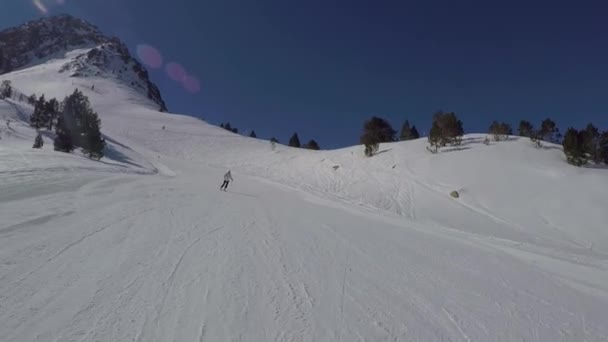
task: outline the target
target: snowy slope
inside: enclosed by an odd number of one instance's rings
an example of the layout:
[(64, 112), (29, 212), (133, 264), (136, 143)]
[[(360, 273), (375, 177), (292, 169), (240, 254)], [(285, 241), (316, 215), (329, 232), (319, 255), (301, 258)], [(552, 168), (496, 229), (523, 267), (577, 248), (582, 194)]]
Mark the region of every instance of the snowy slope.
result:
[[(89, 97), (102, 122), (102, 130), (110, 143), (110, 154), (100, 162), (52, 151), (50, 139), (40, 151), (30, 149), (35, 133), (24, 123), (29, 106), (0, 99), (0, 119), (11, 118), (16, 122), (0, 130), (0, 328), (1, 341), (414, 341), (604, 341), (608, 339), (608, 229), (607, 170), (579, 169), (566, 164), (558, 147), (536, 150), (526, 140), (515, 140), (484, 146), (479, 135), (468, 135), (461, 149), (432, 155), (425, 151), (424, 140), (382, 145), (380, 155), (364, 159), (361, 146), (331, 151), (307, 151), (278, 145), (274, 152), (267, 141), (238, 136), (192, 117), (158, 112), (156, 104), (123, 82), (101, 77), (74, 78), (57, 70), (83, 52), (78, 51), (33, 67), (1, 76), (25, 94), (34, 93), (61, 99), (78, 87)], [(236, 179), (227, 193), (217, 191), (223, 174), (230, 167)], [(453, 189), (461, 192), (459, 200), (447, 196)]]

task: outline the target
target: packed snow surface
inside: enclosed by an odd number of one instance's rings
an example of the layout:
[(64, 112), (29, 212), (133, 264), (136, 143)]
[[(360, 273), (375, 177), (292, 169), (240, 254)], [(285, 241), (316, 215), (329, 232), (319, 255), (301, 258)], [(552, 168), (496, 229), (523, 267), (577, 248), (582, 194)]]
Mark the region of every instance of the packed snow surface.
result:
[[(30, 148), (36, 134), (26, 123), (32, 107), (16, 100), (0, 100), (0, 341), (528, 341), (608, 341), (608, 170), (576, 168), (566, 164), (560, 147), (549, 145), (539, 150), (522, 138), (483, 145), (483, 135), (466, 135), (461, 147), (434, 155), (425, 150), (425, 139), (381, 145), (381, 154), (365, 159), (361, 146), (330, 151), (311, 151), (291, 148), (233, 134), (192, 117), (156, 112), (154, 103), (112, 78), (70, 78), (68, 73), (57, 72), (73, 55), (1, 76), (23, 93), (62, 98), (78, 87), (86, 93), (102, 121), (102, 129), (109, 143), (106, 157), (99, 161), (53, 151), (50, 132), (41, 151)], [(218, 191), (225, 172), (230, 169), (235, 179), (225, 192)], [(459, 200), (448, 196), (452, 190), (460, 191)]]

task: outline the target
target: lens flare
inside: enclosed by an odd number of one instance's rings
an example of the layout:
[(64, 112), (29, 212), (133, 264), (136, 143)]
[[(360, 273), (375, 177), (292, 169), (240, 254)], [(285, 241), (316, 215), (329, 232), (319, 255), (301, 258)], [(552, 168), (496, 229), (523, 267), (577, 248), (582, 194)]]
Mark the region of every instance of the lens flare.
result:
[(188, 92), (193, 93), (198, 93), (200, 90), (200, 83), (198, 79), (192, 75), (188, 75), (184, 67), (176, 62), (170, 62), (165, 65), (165, 70), (167, 74), (172, 80), (180, 83)]
[(33, 0), (33, 3), (34, 5), (41, 13), (46, 14), (48, 13), (48, 11), (47, 7), (43, 4), (41, 0)]
[(185, 89), (191, 93), (198, 93), (200, 90), (200, 82), (195, 77), (188, 75), (186, 75), (182, 83)]
[(169, 62), (166, 66), (165, 68), (168, 75), (171, 79), (178, 82), (182, 82), (185, 80), (186, 74), (185, 69), (180, 64), (173, 62)]
[(159, 51), (155, 48), (149, 45), (145, 44), (138, 44), (136, 48), (136, 52), (139, 58), (143, 63), (152, 68), (160, 68), (163, 64), (162, 60), (162, 56)]

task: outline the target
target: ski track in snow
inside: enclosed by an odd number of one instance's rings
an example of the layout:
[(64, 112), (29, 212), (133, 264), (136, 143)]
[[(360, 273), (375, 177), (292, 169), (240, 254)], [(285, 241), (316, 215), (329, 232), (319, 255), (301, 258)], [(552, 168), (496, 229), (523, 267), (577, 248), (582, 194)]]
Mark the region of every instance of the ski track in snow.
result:
[[(582, 170), (565, 165), (560, 150), (535, 150), (527, 142), (516, 140), (487, 146), (475, 142), (483, 137), (472, 135), (462, 141), (470, 149), (429, 155), (422, 140), (386, 145), (374, 158), (364, 158), (359, 147), (330, 151), (306, 151), (278, 145), (273, 151), (267, 142), (235, 135), (191, 117), (156, 112), (147, 99), (108, 78), (76, 79), (100, 115), (110, 154), (99, 162), (52, 151), (52, 141), (46, 136), (43, 150), (30, 149), (35, 133), (25, 122), (30, 106), (10, 100), (0, 100), (0, 119), (13, 119), (12, 127), (0, 131), (0, 341), (550, 341), (608, 341), (608, 252), (606, 170)], [(3, 76), (22, 92), (61, 98), (73, 90), (69, 76), (55, 71), (67, 61), (59, 59)], [(217, 191), (226, 168), (236, 177), (226, 193)], [(582, 188), (588, 200), (567, 198)], [(461, 192), (458, 200), (447, 196), (452, 189)]]

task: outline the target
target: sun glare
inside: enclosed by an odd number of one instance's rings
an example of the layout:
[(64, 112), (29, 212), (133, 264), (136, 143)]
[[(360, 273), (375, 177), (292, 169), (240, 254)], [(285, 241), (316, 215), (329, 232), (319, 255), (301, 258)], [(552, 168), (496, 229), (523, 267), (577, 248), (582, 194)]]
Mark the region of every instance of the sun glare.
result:
[(139, 58), (148, 66), (155, 69), (161, 67), (163, 63), (162, 56), (159, 50), (149, 45), (145, 44), (140, 44), (136, 46), (136, 51)]
[(41, 14), (48, 14), (49, 12), (49, 5), (47, 5), (50, 1), (50, 7), (54, 6), (53, 2), (57, 5), (64, 5), (66, 2), (66, 0), (32, 0), (32, 3)]
[(191, 93), (198, 93), (200, 90), (200, 82), (195, 77), (188, 75), (186, 75), (183, 81), (183, 85), (185, 89)]
[(41, 0), (33, 0), (33, 3), (36, 8), (42, 13), (44, 14), (48, 13), (48, 9)]
[(184, 79), (186, 75), (185, 69), (180, 64), (173, 62), (169, 62), (166, 66), (166, 71), (168, 75), (171, 79), (175, 81), (182, 82)]

